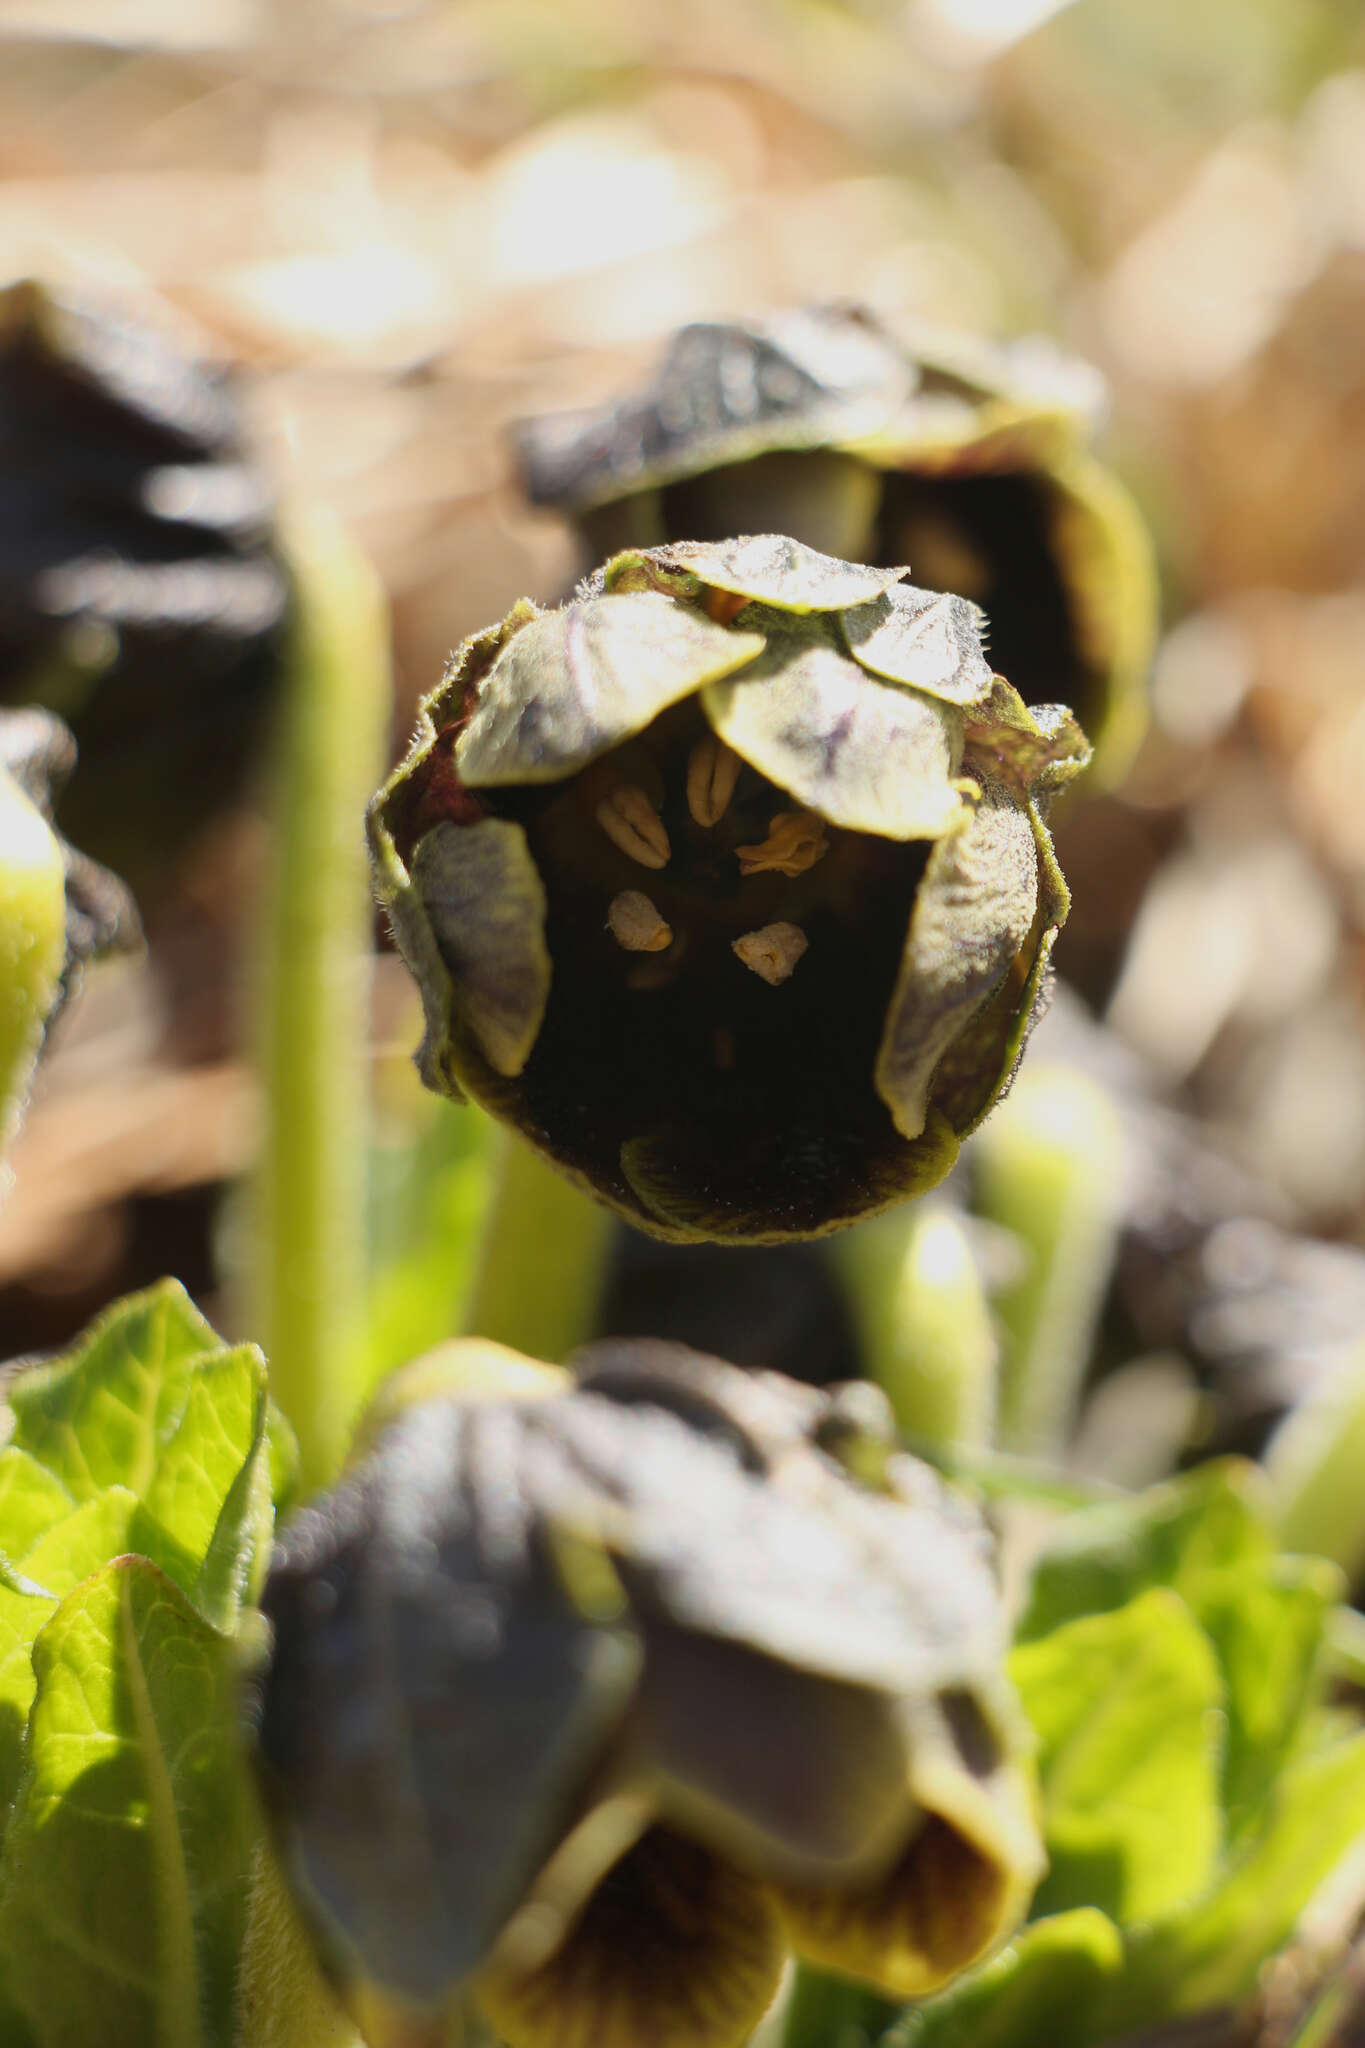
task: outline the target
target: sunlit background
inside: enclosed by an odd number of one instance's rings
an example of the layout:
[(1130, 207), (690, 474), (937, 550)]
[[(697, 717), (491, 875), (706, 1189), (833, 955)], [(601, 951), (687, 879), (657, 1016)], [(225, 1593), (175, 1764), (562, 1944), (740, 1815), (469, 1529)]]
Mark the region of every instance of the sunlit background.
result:
[[(566, 530), (516, 501), (505, 428), (526, 413), (601, 398), (647, 369), (676, 325), (837, 298), (1006, 336), (1041, 330), (1099, 364), (1113, 394), (1107, 445), (1158, 534), (1168, 628), (1153, 678), (1153, 730), (1123, 791), (1075, 807), (1059, 833), (1076, 909), (1058, 955), (1063, 971), (1256, 1185), (1257, 1226), (1220, 1249), (1254, 1283), (1274, 1226), (1353, 1247), (1365, 1233), (1365, 18), (1351, 0), (614, 0), (0, 0), (0, 286), (30, 274), (104, 299), (235, 366), (260, 456), (280, 493), (321, 493), (342, 512), (378, 565), (394, 607), (397, 746), (450, 647), (524, 593), (553, 599), (576, 567)], [(152, 921), (152, 960), (101, 970), (47, 1065), (14, 1166), (18, 1186), (0, 1218), (0, 1354), (58, 1342), (117, 1290), (169, 1269), (208, 1291), (223, 1185), (251, 1160), (253, 1093), (239, 1054), (243, 939), (259, 865), (261, 832), (249, 808), (203, 834)], [(388, 959), (378, 976), (376, 1040), (381, 1099), (416, 1117), (403, 1075), (417, 1026), (403, 976)], [(1313, 1272), (1326, 1343), (1362, 1321), (1362, 1267), (1342, 1251)]]

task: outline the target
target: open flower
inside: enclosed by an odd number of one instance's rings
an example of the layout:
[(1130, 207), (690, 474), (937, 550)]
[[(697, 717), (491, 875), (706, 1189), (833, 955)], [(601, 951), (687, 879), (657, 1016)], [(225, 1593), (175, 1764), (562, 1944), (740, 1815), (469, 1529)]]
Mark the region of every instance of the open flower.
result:
[(381, 894), (426, 1004), (423, 1075), (438, 1091), (472, 1096), (639, 1227), (665, 1238), (768, 1241), (829, 1231), (935, 1183), (1009, 1078), (1042, 995), (1047, 956), (1068, 902), (1042, 817), (1050, 790), (1084, 765), (1088, 750), (1074, 720), (1056, 706), (1030, 711), (985, 661), (973, 606), (906, 586), (900, 572), (841, 563), (781, 537), (623, 552), (553, 614), (523, 604), (460, 651), (425, 708), (414, 749), (371, 807), (371, 840)]
[(1021, 1916), (1041, 1864), (986, 1535), (972, 1509), (893, 1445), (867, 1385), (824, 1393), (647, 1340), (589, 1346), (574, 1377), (551, 1371), (503, 1396), (488, 1391), (487, 1346), (472, 1345), (480, 1392), (419, 1401), (388, 1424), (363, 1465), (287, 1529), (264, 1595), (275, 1643), (259, 1706), (258, 1743), (289, 1875), (329, 1967), (373, 2047), (436, 2043), (466, 1995), (474, 1995), (511, 2048), (729, 2048), (745, 2039), (772, 1997), (791, 1949), (900, 1998), (925, 1995), (999, 1943)]
[(993, 661), (1027, 701), (1069, 705), (1096, 746), (1095, 777), (1117, 780), (1143, 730), (1143, 685), (1155, 641), (1156, 599), (1150, 546), (1140, 517), (1120, 482), (1088, 450), (1104, 395), (1098, 372), (1036, 338), (998, 347), (968, 335), (922, 326), (889, 330), (861, 309), (837, 306), (790, 312), (747, 325), (693, 324), (676, 333), (652, 381), (612, 405), (529, 420), (516, 433), (522, 485), (533, 503), (558, 508), (575, 520), (592, 561), (627, 547), (776, 529), (834, 555), (885, 565), (907, 562), (919, 586), (963, 594), (981, 604), (989, 617)]

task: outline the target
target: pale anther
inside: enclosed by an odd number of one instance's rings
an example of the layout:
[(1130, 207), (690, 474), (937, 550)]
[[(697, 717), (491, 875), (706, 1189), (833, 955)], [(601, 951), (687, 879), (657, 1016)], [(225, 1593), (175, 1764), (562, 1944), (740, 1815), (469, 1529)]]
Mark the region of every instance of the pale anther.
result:
[(635, 953), (664, 951), (673, 941), (672, 930), (647, 895), (641, 891), (623, 891), (613, 898), (608, 909), (607, 922), (613, 936), (624, 950)]
[(742, 764), (740, 758), (714, 734), (707, 734), (693, 746), (688, 761), (686, 779), (686, 797), (689, 811), (696, 824), (710, 828), (724, 816), (733, 795)]
[(662, 869), (670, 858), (670, 843), (663, 823), (645, 791), (636, 785), (622, 784), (596, 806), (595, 816), (602, 829), (619, 848), (638, 864), (654, 870)]
[(741, 874), (746, 876), (773, 870), (791, 878), (800, 875), (815, 865), (829, 849), (824, 821), (807, 812), (789, 810), (770, 819), (768, 838), (762, 844), (736, 847)]
[(788, 922), (776, 922), (746, 934), (732, 943), (732, 949), (743, 964), (771, 986), (778, 986), (787, 980), (807, 948), (808, 940), (800, 927)]

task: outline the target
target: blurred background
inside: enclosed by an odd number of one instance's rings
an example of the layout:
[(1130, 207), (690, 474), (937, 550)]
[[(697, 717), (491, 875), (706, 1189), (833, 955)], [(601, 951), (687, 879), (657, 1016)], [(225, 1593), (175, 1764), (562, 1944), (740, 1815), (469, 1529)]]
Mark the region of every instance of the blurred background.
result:
[[(214, 432), (270, 494), (325, 497), (377, 563), (393, 608), (396, 752), (451, 647), (526, 593), (553, 600), (579, 566), (568, 528), (517, 499), (506, 429), (529, 413), (596, 402), (647, 375), (676, 326), (837, 299), (998, 336), (1044, 333), (1099, 365), (1112, 395), (1104, 445), (1156, 532), (1165, 607), (1147, 740), (1120, 790), (1072, 803), (1057, 832), (1075, 907), (1056, 956), (1083, 1009), (1063, 1018), (1128, 1107), (1138, 1165), (1109, 1343), (1123, 1355), (1255, 1368), (1248, 1408), (1273, 1407), (1365, 1325), (1365, 269), (1365, 7), (1337, 0), (505, 0), (0, 0), (0, 290), (28, 276), (110, 308), (232, 376), (211, 386), (235, 410)], [(222, 1194), (253, 1156), (253, 1092), (240, 1034), (263, 832), (250, 784), (218, 813), (208, 800), (138, 879), (151, 947), (93, 972), (44, 1065), (0, 1220), (0, 1357), (60, 1343), (116, 1292), (174, 1270), (214, 1312), (215, 1239), (234, 1226)], [(432, 1116), (407, 1068), (420, 1027), (403, 970), (383, 957), (374, 990), (376, 1096), (398, 1146)]]

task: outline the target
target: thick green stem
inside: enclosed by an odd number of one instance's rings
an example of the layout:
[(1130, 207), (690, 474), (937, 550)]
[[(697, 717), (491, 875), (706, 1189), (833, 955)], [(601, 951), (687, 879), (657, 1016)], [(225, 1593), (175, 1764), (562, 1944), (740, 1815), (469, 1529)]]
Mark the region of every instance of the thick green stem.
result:
[(1296, 1408), (1268, 1445), (1264, 1461), (1275, 1496), (1280, 1542), (1287, 1550), (1325, 1556), (1339, 1564), (1353, 1584), (1365, 1576), (1365, 1345), (1357, 1348)]
[(611, 1214), (544, 1163), (530, 1147), (505, 1132), (500, 1136), (494, 1191), (481, 1244), (466, 1327), (470, 1334), (492, 1338), (545, 1362), (560, 1363), (574, 1347), (592, 1336), (612, 1226)]
[(1070, 1435), (1114, 1254), (1124, 1165), (1122, 1131), (1108, 1094), (1078, 1071), (1056, 1065), (1025, 1071), (1010, 1097), (995, 1111), (973, 1143), (977, 1205), (984, 1217), (1008, 1229), (1019, 1241), (1024, 1267), (1017, 1280), (995, 1297), (1004, 1336), (998, 1441), (1004, 1450), (1042, 1458), (1060, 1456)]
[(850, 1305), (859, 1329), (866, 1372), (888, 1393), (900, 1430), (926, 1447), (981, 1449), (991, 1442), (995, 1411), (998, 1346), (990, 1310), (963, 1223), (955, 1211), (941, 1202), (924, 1202), (869, 1221), (832, 1242), (833, 1255), (847, 1280)]
[(372, 910), (363, 829), (364, 806), (380, 776), (390, 703), (387, 623), (382, 593), (367, 561), (332, 517), (312, 508), (288, 527), (286, 543), (297, 586), (294, 636), (276, 742), (273, 793), (273, 867), (266, 913), (260, 1043), (264, 1122), (249, 1273), (249, 1328), (268, 1352), (274, 1396), (298, 1432), (305, 1486), (324, 1484), (340, 1466), (360, 1389), (345, 1383), (363, 1303), (367, 1137), (368, 992)]

